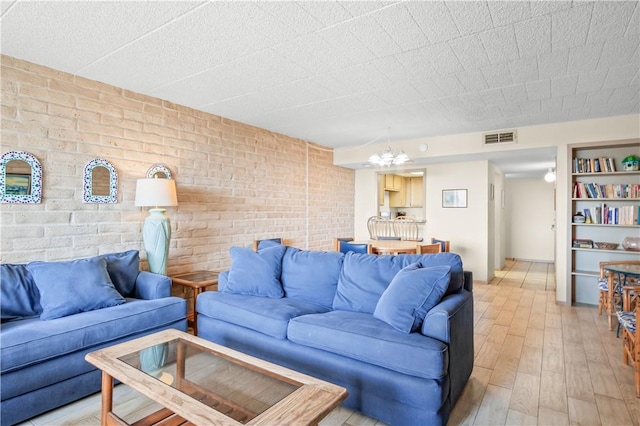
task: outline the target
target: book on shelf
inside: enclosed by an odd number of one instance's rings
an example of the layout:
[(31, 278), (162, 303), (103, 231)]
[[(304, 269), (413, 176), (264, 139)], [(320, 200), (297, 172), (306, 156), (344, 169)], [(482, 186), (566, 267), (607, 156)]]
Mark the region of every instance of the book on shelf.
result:
[(603, 202), (601, 205), (583, 209), (583, 214), (585, 217), (585, 223), (590, 224), (628, 225), (639, 225), (640, 206), (632, 205), (612, 207)]
[(611, 158), (602, 157), (592, 158), (581, 158), (573, 157), (573, 173), (610, 173), (616, 171), (615, 166), (615, 161)]
[(640, 198), (640, 184), (609, 184), (587, 183), (578, 181), (574, 183), (572, 195), (573, 198), (598, 198), (621, 199), (636, 199)]
[(573, 239), (572, 242), (572, 247), (575, 248), (593, 248), (593, 241), (588, 239)]

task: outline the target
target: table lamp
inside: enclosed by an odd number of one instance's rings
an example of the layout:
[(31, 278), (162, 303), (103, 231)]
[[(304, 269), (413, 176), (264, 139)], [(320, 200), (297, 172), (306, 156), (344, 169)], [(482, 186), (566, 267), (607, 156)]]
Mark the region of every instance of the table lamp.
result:
[(171, 206), (177, 206), (177, 199), (175, 181), (171, 179), (150, 178), (152, 179), (138, 179), (136, 187), (135, 206), (154, 206), (149, 211), (149, 216), (145, 219), (143, 227), (143, 240), (150, 271), (159, 274), (166, 275), (169, 246), (171, 233), (170, 220), (165, 214), (165, 209), (158, 207)]

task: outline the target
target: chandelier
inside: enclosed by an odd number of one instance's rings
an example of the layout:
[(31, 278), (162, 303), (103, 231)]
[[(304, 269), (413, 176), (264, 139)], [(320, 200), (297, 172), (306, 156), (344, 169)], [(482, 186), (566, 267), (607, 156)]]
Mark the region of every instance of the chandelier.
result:
[(388, 167), (392, 165), (401, 165), (409, 161), (409, 157), (403, 150), (399, 153), (391, 150), (390, 146), (386, 146), (388, 147), (381, 153), (375, 153), (369, 157), (369, 162), (378, 166), (383, 166)]
[(375, 165), (384, 167), (388, 167), (392, 165), (401, 165), (409, 161), (409, 157), (403, 150), (399, 152), (392, 151), (390, 145), (390, 127), (387, 130), (387, 148), (381, 153), (375, 153), (369, 157), (369, 162)]

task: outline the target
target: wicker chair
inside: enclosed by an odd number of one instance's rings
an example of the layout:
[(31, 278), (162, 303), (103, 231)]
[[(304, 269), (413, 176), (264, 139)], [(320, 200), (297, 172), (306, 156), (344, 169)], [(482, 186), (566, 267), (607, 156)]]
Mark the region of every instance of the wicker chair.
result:
[[(622, 329), (622, 334), (623, 348), (622, 359), (624, 364), (628, 365), (630, 359), (634, 369), (634, 374), (636, 397), (640, 399), (640, 336), (636, 330), (637, 319), (640, 312), (640, 304), (636, 303), (635, 309), (631, 310), (623, 310), (617, 312), (618, 321)], [(626, 287), (623, 292), (631, 294), (631, 293), (638, 294), (638, 288), (632, 288)]]
[[(600, 274), (598, 280), (599, 293), (598, 310), (600, 316), (603, 310), (608, 314), (609, 330), (613, 330), (613, 319), (616, 315), (616, 312), (621, 310), (632, 311), (635, 309), (636, 300), (638, 299), (638, 286), (640, 283), (637, 278), (631, 277), (626, 278), (623, 286), (620, 285), (617, 275), (613, 274), (609, 275), (605, 269), (606, 266), (615, 265), (640, 265), (640, 261), (634, 260), (630, 261), (603, 261), (599, 263), (600, 269)], [(627, 296), (628, 302), (626, 306), (623, 302), (623, 290), (627, 287), (631, 289)], [(610, 279), (614, 288), (613, 293), (609, 289)], [(618, 329), (620, 332), (620, 322)]]

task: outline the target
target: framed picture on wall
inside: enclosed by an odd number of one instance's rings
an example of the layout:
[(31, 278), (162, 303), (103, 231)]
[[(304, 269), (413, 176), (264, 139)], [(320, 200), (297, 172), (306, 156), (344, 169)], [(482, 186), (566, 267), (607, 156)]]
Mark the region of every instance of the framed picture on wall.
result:
[(13, 195), (29, 195), (30, 191), (30, 187), (31, 175), (29, 174), (10, 173), (6, 173), (5, 186), (5, 190), (6, 194)]
[(442, 190), (442, 208), (467, 208), (467, 189), (449, 189), (447, 190)]

